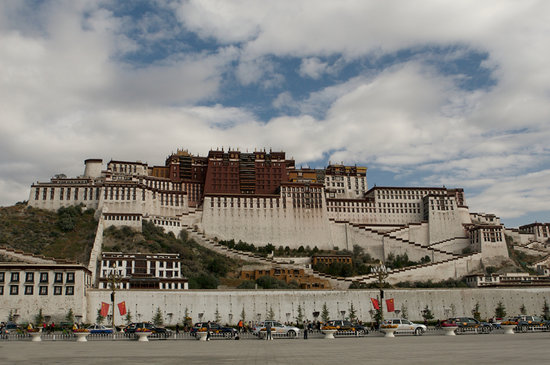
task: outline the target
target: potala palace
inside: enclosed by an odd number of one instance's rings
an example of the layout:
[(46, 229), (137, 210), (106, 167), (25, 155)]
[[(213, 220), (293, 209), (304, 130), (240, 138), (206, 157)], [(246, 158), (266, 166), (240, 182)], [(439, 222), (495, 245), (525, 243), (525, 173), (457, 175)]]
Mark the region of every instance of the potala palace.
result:
[[(20, 289), (15, 284), (6, 289), (4, 312), (10, 309), (20, 310), (21, 318), (29, 317), (41, 306), (53, 313), (69, 306), (85, 320), (92, 321), (102, 301), (108, 301), (109, 291), (104, 279), (111, 269), (131, 273), (141, 265), (144, 272), (160, 277), (161, 285), (149, 290), (135, 290), (121, 283), (120, 296), (141, 319), (151, 319), (158, 302), (163, 303), (163, 312), (171, 321), (182, 318), (184, 310), (205, 319), (212, 318), (214, 311), (221, 314), (224, 322), (235, 322), (240, 309), (259, 319), (272, 308), (281, 320), (293, 318), (299, 304), (307, 311), (318, 312), (324, 301), (334, 313), (340, 313), (354, 303), (362, 316), (368, 316), (370, 292), (346, 290), (352, 282), (369, 283), (376, 280), (376, 274), (344, 278), (331, 277), (314, 271), (307, 262), (271, 257), (265, 258), (223, 247), (217, 243), (221, 240), (239, 240), (259, 246), (272, 245), (294, 248), (309, 246), (321, 249), (352, 249), (356, 244), (382, 263), (390, 255), (407, 255), (411, 259), (425, 264), (390, 271), (386, 280), (391, 284), (399, 282), (455, 279), (481, 272), (488, 266), (498, 266), (509, 260), (507, 242), (517, 250), (540, 258), (533, 268), (548, 276), (550, 223), (535, 223), (513, 229), (504, 227), (496, 215), (469, 212), (463, 189), (440, 187), (367, 187), (367, 167), (330, 164), (326, 169), (297, 168), (284, 152), (258, 151), (250, 152), (210, 150), (207, 157), (195, 156), (181, 149), (166, 158), (164, 166), (150, 166), (146, 163), (110, 160), (105, 166), (101, 159), (86, 159), (83, 175), (69, 178), (59, 174), (49, 181), (32, 183), (28, 204), (33, 207), (51, 210), (78, 204), (95, 210), (98, 221), (97, 234), (87, 267), (32, 258), (23, 260), (36, 267), (2, 266), (2, 278), (21, 273), (46, 279), (43, 286)], [(177, 235), (184, 230), (201, 245), (223, 254), (261, 265), (298, 270), (328, 281), (334, 291), (222, 291), (218, 293), (188, 290), (175, 258), (161, 254), (144, 259), (119, 253), (102, 253), (103, 230), (110, 226), (129, 226), (139, 231), (146, 220)], [(431, 301), (436, 315), (445, 316), (450, 306), (464, 312), (473, 303), (465, 302), (462, 294), (417, 290), (395, 295), (396, 300), (407, 302), (411, 309), (422, 309), (427, 301)], [(503, 300), (512, 308), (522, 303), (535, 310), (549, 290), (531, 289), (517, 297), (504, 298), (500, 292), (468, 294), (469, 301), (477, 300), (483, 311), (490, 312), (498, 300)], [(24, 290), (44, 297), (24, 297), (18, 293)], [(72, 278), (72, 282), (64, 282), (64, 273)], [(19, 255), (4, 249), (3, 254)]]
[[(366, 167), (330, 165), (325, 169), (310, 169), (296, 168), (294, 160), (287, 159), (284, 152), (258, 151), (250, 152), (210, 150), (207, 157), (196, 156), (181, 150), (167, 158), (164, 166), (150, 166), (143, 162), (109, 161), (105, 167), (100, 159), (86, 159), (83, 175), (75, 178), (57, 177), (48, 182), (39, 182), (32, 185), (28, 205), (53, 211), (64, 206), (80, 204), (95, 210), (101, 226), (130, 226), (139, 230), (143, 221), (150, 221), (177, 235), (182, 229), (197, 232), (207, 242), (235, 239), (261, 246), (269, 243), (294, 248), (307, 245), (321, 249), (351, 249), (357, 244), (373, 257), (383, 261), (390, 254), (407, 254), (410, 259), (416, 261), (428, 256), (431, 264), (392, 273), (388, 280), (395, 281), (459, 278), (480, 269), (485, 265), (497, 265), (508, 257), (505, 235), (509, 236), (527, 253), (538, 255), (546, 252), (546, 242), (550, 234), (550, 224), (533, 224), (514, 229), (506, 229), (495, 215), (469, 212), (462, 189), (439, 187), (367, 187)], [(370, 279), (365, 277), (347, 279), (357, 281)], [(100, 248), (93, 253), (99, 255)]]

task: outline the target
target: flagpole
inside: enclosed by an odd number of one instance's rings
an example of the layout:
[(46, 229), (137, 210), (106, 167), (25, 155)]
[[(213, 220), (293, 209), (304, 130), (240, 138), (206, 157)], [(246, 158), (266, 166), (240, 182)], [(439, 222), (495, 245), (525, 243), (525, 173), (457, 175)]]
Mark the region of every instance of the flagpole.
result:
[(115, 264), (113, 262), (108, 278), (111, 287), (111, 291), (112, 313), (112, 323), (113, 335), (113, 339), (115, 339), (116, 330), (115, 323), (115, 300), (116, 284), (121, 281), (121, 276), (116, 270)]

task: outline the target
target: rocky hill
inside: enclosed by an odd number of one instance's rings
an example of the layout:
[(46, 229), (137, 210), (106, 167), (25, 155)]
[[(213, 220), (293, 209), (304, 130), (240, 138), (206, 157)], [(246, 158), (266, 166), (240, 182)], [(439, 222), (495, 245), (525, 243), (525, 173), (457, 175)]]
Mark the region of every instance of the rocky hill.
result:
[[(9, 207), (0, 207), (0, 245), (30, 253), (60, 259), (76, 261), (87, 265), (94, 240), (98, 223), (94, 218), (94, 210), (83, 210), (78, 206), (63, 208), (55, 212), (29, 207), (24, 203)], [(147, 253), (178, 253), (183, 260), (182, 271), (183, 275), (188, 278), (190, 288), (215, 288), (219, 285), (231, 285), (242, 263), (215, 253), (199, 245), (184, 234), (176, 237), (171, 233), (165, 233), (162, 228), (156, 227), (152, 223), (144, 222), (142, 232), (135, 231), (128, 227), (118, 228), (111, 227), (104, 231), (104, 251), (138, 252)]]
[(10, 207), (0, 207), (0, 246), (4, 246), (30, 253), (61, 259), (65, 259), (87, 264), (97, 228), (97, 222), (94, 218), (94, 211), (84, 211), (79, 207), (75, 207), (60, 209), (57, 213), (29, 207), (25, 204), (18, 204)]

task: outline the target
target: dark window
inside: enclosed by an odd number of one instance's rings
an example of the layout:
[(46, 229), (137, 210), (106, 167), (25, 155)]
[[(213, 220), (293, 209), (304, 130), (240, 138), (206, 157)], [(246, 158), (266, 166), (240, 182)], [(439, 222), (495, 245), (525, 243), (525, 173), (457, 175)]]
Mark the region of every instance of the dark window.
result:
[(63, 273), (55, 273), (55, 278), (54, 282), (57, 283), (62, 283), (63, 281)]
[(40, 282), (43, 283), (47, 283), (49, 282), (48, 273), (46, 273), (42, 272), (44, 273), (40, 273)]
[(39, 289), (39, 295), (48, 295), (48, 287), (46, 286), (40, 286)]
[(72, 272), (70, 272), (66, 274), (66, 283), (74, 283), (75, 281), (75, 274)]
[(15, 272), (11, 273), (11, 282), (19, 282), (19, 274), (18, 272)]
[(18, 295), (18, 293), (19, 289), (18, 291), (19, 286), (17, 285), (11, 285), (10, 288), (10, 295)]
[(34, 287), (31, 285), (26, 285), (25, 288), (25, 295), (33, 295), (33, 291)]
[(0, 286), (0, 295), (3, 295), (4, 293), (4, 286)]
[(62, 287), (60, 286), (54, 286), (54, 295), (61, 295), (62, 293)]
[(25, 282), (29, 283), (33, 283), (34, 281), (34, 272), (28, 272), (27, 271), (26, 276)]
[(5, 274), (4, 272), (0, 272), (0, 282), (2, 282), (2, 284), (5, 280)]
[(74, 286), (67, 286), (66, 289), (65, 295), (74, 295)]

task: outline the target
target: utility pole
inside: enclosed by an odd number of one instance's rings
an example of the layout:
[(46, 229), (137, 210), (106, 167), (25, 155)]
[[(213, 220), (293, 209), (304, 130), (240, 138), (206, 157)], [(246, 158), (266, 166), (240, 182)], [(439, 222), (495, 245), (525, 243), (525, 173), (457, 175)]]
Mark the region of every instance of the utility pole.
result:
[(111, 290), (112, 313), (112, 322), (113, 336), (113, 340), (116, 333), (115, 322), (115, 295), (117, 287), (117, 285), (121, 280), (121, 275), (117, 272), (115, 264), (113, 262), (108, 278), (110, 284)]
[(380, 321), (381, 323), (384, 319), (384, 313), (383, 308), (384, 302), (383, 304), (384, 298), (384, 292), (383, 288), (385, 287), (385, 281), (388, 275), (386, 266), (384, 264), (380, 263), (380, 265), (374, 269), (377, 275), (377, 285), (379, 289), (379, 296), (380, 302), (379, 300), (380, 312)]

